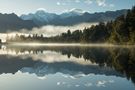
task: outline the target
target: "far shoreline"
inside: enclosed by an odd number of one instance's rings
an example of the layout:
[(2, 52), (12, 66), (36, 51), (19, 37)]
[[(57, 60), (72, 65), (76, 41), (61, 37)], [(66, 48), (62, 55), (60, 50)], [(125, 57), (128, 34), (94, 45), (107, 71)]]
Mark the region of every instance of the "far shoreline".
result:
[(25, 42), (27, 43), (23, 42), (25, 43), (21, 42), (13, 42), (11, 43), (1, 43), (0, 45), (11, 46), (25, 46), (23, 47), (29, 46), (30, 48), (30, 46), (34, 47), (38, 47), (42, 46), (43, 48), (43, 46), (52, 47), (109, 47), (124, 48), (135, 48), (135, 45), (129, 44), (118, 44), (104, 43), (45, 43), (41, 42), (43, 43), (35, 42)]

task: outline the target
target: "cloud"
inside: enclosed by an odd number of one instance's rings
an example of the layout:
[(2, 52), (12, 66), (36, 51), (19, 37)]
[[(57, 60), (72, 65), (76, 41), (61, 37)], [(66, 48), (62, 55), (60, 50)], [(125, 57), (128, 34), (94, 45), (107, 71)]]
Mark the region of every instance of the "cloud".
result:
[(93, 3), (96, 3), (98, 6), (103, 7), (114, 7), (114, 4), (111, 3), (107, 3), (107, 0), (66, 0), (66, 2), (57, 2), (57, 5), (65, 5), (73, 3), (79, 3), (80, 5), (80, 3), (89, 5)]
[(66, 3), (62, 2), (64, 3), (59, 2), (55, 3), (59, 6), (62, 5), (66, 5)]
[(58, 87), (61, 83), (59, 82), (57, 82)]
[[(71, 62), (81, 65), (92, 65), (97, 66), (97, 64), (95, 63), (90, 62), (92, 61), (85, 61), (85, 59), (83, 58), (79, 58), (72, 56), (70, 56), (70, 59), (67, 55), (63, 55), (61, 54), (56, 52), (48, 51), (43, 50), (42, 55), (40, 51), (36, 54), (35, 55), (33, 51), (29, 52), (27, 50), (22, 52), (18, 52), (18, 54), (15, 49), (11, 48), (13, 49), (7, 48), (6, 46), (2, 46), (4, 47), (0, 47), (3, 49), (0, 49), (0, 55), (5, 55), (7, 54), (13, 57), (17, 57), (26, 60), (24, 59), (32, 58), (32, 60), (37, 61), (41, 61), (47, 63), (62, 62)], [(63, 75), (63, 77), (73, 79), (82, 78), (80, 77), (84, 77), (87, 75), (81, 74), (77, 74), (79, 75), (71, 76), (67, 76)], [(32, 45), (27, 43), (25, 45), (29, 47), (29, 44), (31, 48)], [(57, 45), (55, 44), (50, 44), (49, 46), (53, 45)], [(22, 45), (24, 45), (24, 43), (19, 44)], [(17, 45), (16, 43), (13, 45)], [(33, 45), (36, 46), (34, 43)], [(60, 47), (60, 44), (56, 44), (59, 45)]]
[(43, 80), (48, 79), (44, 76), (42, 77), (37, 77), (38, 79)]
[(101, 87), (105, 87), (105, 83), (106, 85), (107, 81), (98, 81), (96, 85), (96, 86)]
[(112, 4), (108, 3), (107, 4), (107, 0), (74, 0), (70, 1), (72, 0), (67, 0), (67, 3), (75, 3), (73, 2), (78, 3), (82, 2), (84, 4), (91, 5), (89, 4), (96, 3), (98, 6), (103, 7), (114, 7), (114, 4), (110, 3)]
[(104, 8), (107, 4), (106, 5), (106, 0), (96, 0), (96, 4), (97, 2), (98, 6), (103, 6)]
[(76, 84), (75, 87), (79, 87), (81, 85)]
[(97, 2), (98, 6), (105, 7), (114, 7), (115, 5), (111, 3), (112, 4), (107, 3), (106, 0), (96, 0), (96, 4)]
[(98, 81), (96, 84), (97, 87), (106, 87), (107, 84), (111, 84), (114, 83), (114, 80), (110, 80), (106, 81), (107, 80), (101, 80), (103, 81)]
[(56, 83), (58, 86), (68, 84), (65, 82), (58, 82)]
[(91, 0), (85, 0), (84, 3), (88, 4), (92, 4), (94, 2)]
[(84, 4), (92, 4), (93, 2), (93, 0), (67, 0), (68, 3), (78, 3), (82, 2)]
[(55, 3), (58, 5), (61, 5), (61, 3), (59, 2)]
[(84, 84), (84, 86), (89, 87), (93, 85), (92, 83), (88, 83)]

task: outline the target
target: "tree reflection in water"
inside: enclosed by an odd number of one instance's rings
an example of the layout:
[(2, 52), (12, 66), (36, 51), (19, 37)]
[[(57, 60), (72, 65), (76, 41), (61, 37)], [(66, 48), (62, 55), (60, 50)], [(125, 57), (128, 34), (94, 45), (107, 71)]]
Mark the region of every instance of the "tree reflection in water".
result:
[[(40, 66), (44, 65), (48, 65), (48, 67), (52, 69), (52, 68), (56, 70), (52, 72), (46, 72), (46, 74), (53, 73), (55, 73), (62, 70), (62, 68), (67, 70), (76, 72), (76, 73), (81, 71), (85, 74), (93, 73), (97, 74), (114, 75), (124, 77), (125, 75), (128, 80), (132, 80), (133, 83), (135, 83), (135, 48), (116, 48), (110, 47), (112, 48), (90, 47), (49, 47), (50, 46), (46, 47), (42, 46), (43, 47), (29, 47), (11, 46), (6, 46), (6, 48), (1, 47), (0, 52), (1, 56), (0, 57), (0, 73), (14, 73), (18, 71), (18, 70), (22, 70), (22, 71), (26, 69), (25, 67), (35, 67), (35, 65), (40, 65)], [(32, 58), (33, 55), (37, 55), (41, 54), (44, 56), (46, 53), (43, 52), (48, 51), (58, 53), (58, 55), (62, 55), (65, 56), (70, 59), (72, 57), (78, 58), (83, 58), (84, 62), (86, 62), (86, 64), (89, 60), (92, 64), (90, 65), (83, 65), (71, 62), (63, 62), (65, 61), (49, 63), (41, 61), (33, 61)], [(18, 58), (18, 57), (22, 57), (26, 55), (26, 54), (30, 56), (29, 57), (24, 59), (29, 59), (27, 60), (22, 60), (22, 58)], [(99, 67), (100, 68), (95, 67), (94, 64), (98, 65)], [(113, 69), (110, 71), (104, 69), (109, 69), (109, 68)], [(70, 73), (68, 72), (62, 72), (65, 73)], [(8, 66), (8, 68), (4, 67), (7, 66)], [(90, 68), (94, 68), (93, 70)], [(75, 73), (71, 73), (69, 74), (73, 74)], [(56, 56), (55, 60), (57, 58)], [(92, 65), (93, 63), (93, 67)]]

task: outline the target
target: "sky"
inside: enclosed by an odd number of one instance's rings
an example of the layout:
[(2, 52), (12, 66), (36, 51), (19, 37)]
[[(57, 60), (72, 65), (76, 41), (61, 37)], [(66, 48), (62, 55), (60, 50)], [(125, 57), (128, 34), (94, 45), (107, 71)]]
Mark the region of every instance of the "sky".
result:
[(88, 11), (92, 13), (97, 12), (104, 12), (110, 10), (112, 11), (122, 9), (127, 9), (132, 8), (133, 5), (135, 5), (135, 0), (0, 0), (0, 13), (16, 13), (18, 15), (24, 14), (33, 13), (40, 9), (46, 10), (48, 12), (60, 14), (60, 13), (70, 10), (74, 8), (81, 9), (85, 11)]

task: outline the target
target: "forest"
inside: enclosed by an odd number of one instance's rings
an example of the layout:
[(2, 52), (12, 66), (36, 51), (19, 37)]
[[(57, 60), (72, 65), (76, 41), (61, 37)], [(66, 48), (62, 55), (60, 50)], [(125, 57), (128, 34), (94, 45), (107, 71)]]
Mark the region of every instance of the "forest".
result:
[(30, 35), (28, 36), (15, 34), (17, 35), (13, 38), (8, 38), (7, 36), (7, 43), (10, 42), (36, 42), (51, 43), (49, 42), (58, 43), (104, 43), (121, 44), (134, 44), (135, 42), (135, 5), (130, 11), (130, 8), (127, 12), (127, 14), (119, 16), (116, 20), (107, 22), (101, 22), (97, 25), (94, 25), (90, 27), (86, 28), (83, 29), (85, 30), (77, 30), (73, 32), (70, 31), (72, 30), (69, 30), (65, 33), (60, 34), (60, 35), (49, 37), (45, 37), (44, 34), (39, 35), (37, 34)]

